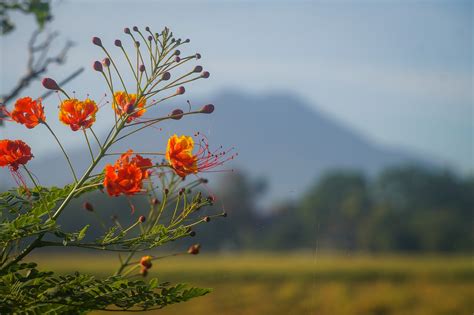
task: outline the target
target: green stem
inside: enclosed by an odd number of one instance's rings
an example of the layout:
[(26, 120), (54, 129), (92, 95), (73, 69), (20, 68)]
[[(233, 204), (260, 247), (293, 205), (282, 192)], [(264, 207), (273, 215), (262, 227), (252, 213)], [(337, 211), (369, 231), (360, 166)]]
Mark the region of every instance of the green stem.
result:
[(85, 129), (83, 129), (83, 133), (85, 137), (88, 147), (89, 151), (92, 161), (93, 163), (94, 159), (94, 158), (92, 150), (87, 134)]
[(71, 162), (68, 155), (67, 154), (59, 139), (57, 137), (54, 132), (46, 122), (43, 122), (43, 123), (51, 133), (60, 147), (68, 163), (74, 178), (75, 182), (77, 183), (78, 180), (75, 172)]

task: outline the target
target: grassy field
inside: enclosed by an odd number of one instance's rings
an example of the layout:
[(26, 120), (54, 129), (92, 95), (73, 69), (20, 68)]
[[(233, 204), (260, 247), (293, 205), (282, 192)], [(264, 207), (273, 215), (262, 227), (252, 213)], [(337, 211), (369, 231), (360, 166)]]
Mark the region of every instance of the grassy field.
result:
[[(214, 292), (204, 297), (185, 303), (171, 306), (153, 314), (227, 314), (231, 315), (284, 314), (316, 314), (327, 315), (344, 314), (377, 315), (400, 314), (439, 315), (474, 314), (474, 268), (472, 258), (468, 257), (411, 256), (347, 256), (320, 254), (316, 255), (302, 254), (242, 254), (240, 255), (207, 255), (175, 257), (157, 261), (152, 268), (151, 277), (157, 277), (163, 281), (185, 281), (196, 286), (213, 288)], [(114, 258), (103, 256), (69, 256), (41, 255), (35, 257), (42, 267), (66, 273), (76, 269), (94, 273), (100, 276), (112, 271), (117, 262)]]

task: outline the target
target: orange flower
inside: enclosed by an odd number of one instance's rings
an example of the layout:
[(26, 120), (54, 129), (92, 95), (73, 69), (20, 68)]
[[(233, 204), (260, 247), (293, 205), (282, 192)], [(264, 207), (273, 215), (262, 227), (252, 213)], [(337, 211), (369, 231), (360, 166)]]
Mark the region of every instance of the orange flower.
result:
[(95, 116), (98, 109), (97, 105), (93, 100), (87, 99), (83, 101), (79, 101), (78, 99), (68, 99), (63, 101), (60, 105), (59, 120), (65, 124), (70, 126), (73, 131), (90, 128), (95, 121)]
[(169, 138), (167, 146), (166, 154), (166, 158), (177, 174), (183, 178), (188, 175), (198, 172), (197, 161), (197, 157), (193, 153), (194, 145), (194, 141), (192, 137), (187, 136), (183, 135), (179, 137), (175, 134)]
[(105, 171), (104, 186), (107, 190), (108, 194), (112, 196), (118, 196), (122, 194), (131, 195), (141, 192), (144, 180), (150, 177), (150, 169), (153, 165), (151, 160), (147, 158), (144, 158), (137, 154), (132, 159), (131, 157), (134, 151), (130, 150), (125, 153), (116, 161), (114, 165), (106, 164)]
[(12, 171), (17, 171), (20, 165), (26, 164), (33, 156), (31, 153), (31, 148), (27, 144), (20, 140), (0, 140), (0, 167), (9, 166)]
[(30, 97), (24, 97), (17, 100), (11, 113), (7, 111), (4, 107), (2, 109), (3, 113), (12, 120), (18, 123), (23, 124), (30, 129), (45, 121), (44, 109), (41, 103), (41, 99), (34, 100)]
[[(137, 94), (128, 94), (122, 91), (114, 92), (114, 98), (113, 107), (115, 111), (118, 115), (131, 114), (127, 119), (127, 123), (128, 123), (144, 114), (146, 110), (142, 108), (146, 105), (146, 99), (142, 98), (139, 102), (136, 102)], [(138, 108), (140, 110), (135, 110)]]
[(195, 144), (192, 137), (183, 135), (179, 137), (175, 134), (169, 138), (165, 156), (171, 166), (179, 176), (184, 177), (190, 174), (207, 171), (213, 168), (221, 165), (234, 158), (237, 154), (233, 155), (228, 154), (232, 149), (225, 151), (221, 151), (217, 150), (211, 153), (206, 137), (202, 137), (199, 143), (197, 152), (193, 155), (193, 151)]

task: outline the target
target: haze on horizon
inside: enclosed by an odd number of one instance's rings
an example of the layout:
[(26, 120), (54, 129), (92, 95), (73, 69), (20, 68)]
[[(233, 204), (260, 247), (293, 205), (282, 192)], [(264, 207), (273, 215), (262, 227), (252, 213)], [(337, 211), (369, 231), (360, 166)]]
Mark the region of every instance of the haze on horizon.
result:
[[(89, 42), (95, 34), (112, 47), (113, 39), (123, 37), (122, 30), (125, 26), (149, 26), (157, 30), (167, 25), (179, 36), (192, 39), (188, 52), (198, 51), (203, 54), (202, 64), (211, 72), (211, 80), (194, 84), (186, 95), (187, 99), (229, 88), (256, 93), (274, 91), (293, 93), (304, 99), (321, 111), (375, 142), (384, 146), (397, 147), (422, 155), (465, 173), (473, 173), (474, 122), (473, 105), (473, 9), (470, 1), (426, 1), (409, 4), (403, 1), (358, 2), (292, 1), (263, 2), (237, 1), (170, 2), (134, 1), (74, 1), (66, 0), (55, 2), (52, 11), (54, 18), (48, 30), (60, 30), (62, 40), (71, 39), (77, 43), (69, 55), (67, 65), (52, 69), (48, 76), (60, 79), (83, 64), (87, 67), (87, 71), (67, 88), (99, 98), (103, 95), (101, 78), (88, 67), (103, 54)], [(7, 91), (14, 85), (25, 66), (27, 41), (35, 25), (32, 17), (19, 14), (14, 16), (19, 29), (0, 39), (1, 71), (0, 91)], [(0, 137), (19, 137), (34, 144), (34, 151), (39, 155), (57, 149), (52, 141), (35, 132), (26, 132), (23, 127), (9, 124), (0, 130)], [(37, 84), (28, 91), (31, 95), (39, 95), (43, 89)], [(69, 146), (84, 145), (80, 137), (74, 137)], [(55, 106), (49, 106), (46, 114), (55, 118)], [(50, 97), (45, 104), (55, 104), (56, 100)], [(55, 121), (52, 127), (65, 128)]]

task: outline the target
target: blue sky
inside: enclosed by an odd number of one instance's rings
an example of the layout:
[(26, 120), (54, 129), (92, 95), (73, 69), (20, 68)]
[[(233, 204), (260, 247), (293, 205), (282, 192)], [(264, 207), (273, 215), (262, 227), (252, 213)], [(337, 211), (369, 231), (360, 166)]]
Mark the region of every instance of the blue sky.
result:
[[(51, 76), (60, 79), (80, 65), (87, 65), (101, 56), (99, 50), (90, 44), (90, 38), (97, 34), (106, 43), (112, 43), (115, 38), (122, 37), (122, 27), (137, 25), (160, 29), (166, 25), (185, 38), (191, 38), (191, 51), (200, 51), (204, 56), (202, 63), (212, 72), (212, 79), (196, 87), (195, 95), (217, 91), (223, 88), (233, 88), (258, 92), (275, 90), (296, 93), (318, 109), (379, 144), (406, 149), (432, 158), (463, 172), (473, 172), (474, 123), (473, 104), (473, 10), (471, 2), (449, 1), (240, 1), (76, 1), (64, 0), (56, 2), (53, 10), (54, 20), (48, 28), (61, 30), (61, 39), (72, 38), (76, 44), (65, 67), (52, 69)], [(26, 41), (34, 26), (32, 19), (21, 15), (15, 15), (19, 29), (10, 35), (0, 38), (1, 58), (1, 91), (7, 90), (13, 85), (24, 65)], [(23, 128), (11, 125), (0, 131), (0, 137), (21, 137), (38, 145), (36, 152), (49, 150), (54, 144), (34, 132), (26, 133)], [(77, 91), (87, 90), (93, 97), (100, 97), (102, 82), (88, 67), (86, 72), (79, 80), (88, 84), (77, 85)], [(28, 91), (33, 95), (42, 91), (37, 84)], [(70, 146), (77, 145), (73, 137)]]

